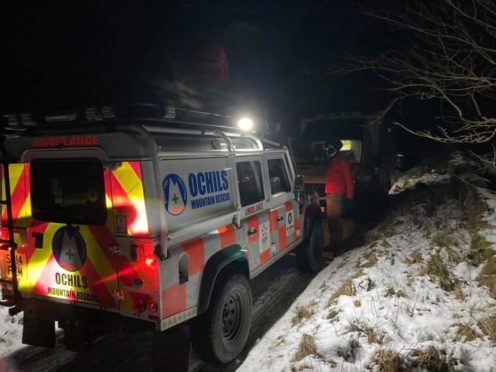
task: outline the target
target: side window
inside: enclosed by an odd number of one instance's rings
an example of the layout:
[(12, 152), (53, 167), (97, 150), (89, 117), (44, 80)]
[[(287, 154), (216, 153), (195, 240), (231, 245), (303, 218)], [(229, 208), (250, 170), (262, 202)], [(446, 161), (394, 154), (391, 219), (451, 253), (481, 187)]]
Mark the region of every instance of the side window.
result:
[(238, 178), (238, 184), (241, 203), (242, 206), (250, 205), (258, 202), (264, 200), (263, 182), (262, 175), (261, 165), (260, 161), (245, 161), (236, 163), (236, 167)]
[(270, 183), (270, 187), (272, 195), (283, 192), (290, 192), (291, 189), (286, 171), (284, 164), (283, 159), (268, 159), (268, 164)]

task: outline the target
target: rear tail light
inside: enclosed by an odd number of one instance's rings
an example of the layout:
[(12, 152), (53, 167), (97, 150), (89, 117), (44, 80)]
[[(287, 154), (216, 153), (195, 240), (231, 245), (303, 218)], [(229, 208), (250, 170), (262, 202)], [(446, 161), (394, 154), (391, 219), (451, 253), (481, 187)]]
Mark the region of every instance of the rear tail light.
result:
[(157, 260), (155, 256), (154, 255), (150, 255), (145, 258), (145, 263), (148, 268), (152, 269), (156, 267), (157, 265)]
[(156, 302), (152, 301), (151, 300), (148, 304), (148, 311), (154, 313), (156, 313), (158, 310), (158, 306)]

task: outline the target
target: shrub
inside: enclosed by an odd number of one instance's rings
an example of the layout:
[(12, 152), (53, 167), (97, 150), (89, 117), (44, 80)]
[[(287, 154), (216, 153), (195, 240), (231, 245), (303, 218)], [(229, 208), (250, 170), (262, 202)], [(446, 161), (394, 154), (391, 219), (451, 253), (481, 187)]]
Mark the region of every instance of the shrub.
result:
[(351, 296), (355, 295), (356, 291), (355, 287), (352, 281), (351, 280), (347, 280), (341, 285), (331, 297), (329, 301), (329, 306), (333, 304), (336, 299), (343, 295), (350, 296)]

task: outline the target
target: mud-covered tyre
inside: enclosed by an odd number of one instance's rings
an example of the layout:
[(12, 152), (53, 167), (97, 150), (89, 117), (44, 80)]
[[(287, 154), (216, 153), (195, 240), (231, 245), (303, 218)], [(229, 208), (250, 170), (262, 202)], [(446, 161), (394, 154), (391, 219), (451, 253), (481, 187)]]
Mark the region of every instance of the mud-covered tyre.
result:
[(246, 343), (251, 326), (252, 304), (252, 298), (251, 289), (247, 278), (242, 275), (228, 272), (221, 276), (215, 286), (210, 305), (207, 311), (198, 317), (192, 325), (192, 341), (194, 350), (204, 359), (218, 363), (228, 363), (234, 360), (242, 351)]
[(322, 226), (320, 223), (312, 223), (311, 230), (309, 236), (296, 250), (296, 257), (297, 265), (301, 271), (313, 273), (319, 271), (323, 265), (323, 260), (324, 242)]

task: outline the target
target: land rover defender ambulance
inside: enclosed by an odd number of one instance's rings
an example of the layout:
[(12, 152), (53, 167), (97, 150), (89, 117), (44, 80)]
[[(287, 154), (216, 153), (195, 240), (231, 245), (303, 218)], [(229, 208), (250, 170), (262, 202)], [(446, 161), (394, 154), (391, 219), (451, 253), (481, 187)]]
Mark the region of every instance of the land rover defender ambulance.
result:
[(226, 117), (153, 106), (154, 118), (122, 119), (115, 107), (94, 108), (54, 115), (8, 115), (2, 147), (2, 218), (0, 248), (0, 302), (11, 307), (11, 313), (24, 312), (23, 343), (49, 347), (55, 344), (55, 321), (64, 331), (64, 340), (69, 349), (78, 349), (95, 333), (100, 334), (125, 327), (142, 329), (150, 327), (161, 333), (189, 320), (194, 342), (201, 355), (223, 363), (232, 361), (243, 349), (250, 329), (251, 313), (251, 293), (249, 281), (297, 246), (297, 261), (305, 270), (319, 270), (322, 257), (322, 227), (295, 187), (298, 179), (292, 158), (286, 148), (225, 126)]

